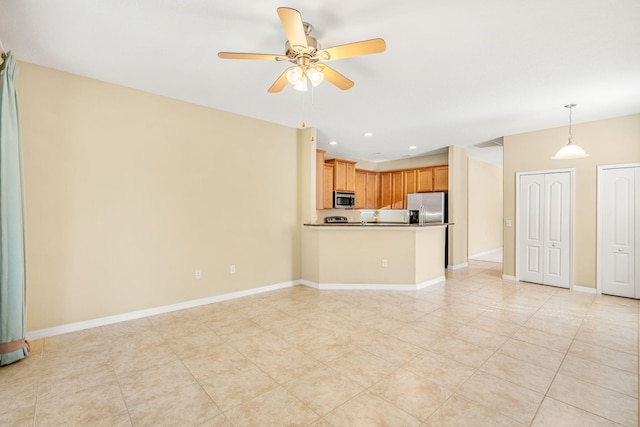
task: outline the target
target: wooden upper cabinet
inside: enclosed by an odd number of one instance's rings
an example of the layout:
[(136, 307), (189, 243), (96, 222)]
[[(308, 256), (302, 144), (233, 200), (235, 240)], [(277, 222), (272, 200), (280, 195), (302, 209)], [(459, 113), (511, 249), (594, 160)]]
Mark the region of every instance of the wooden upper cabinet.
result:
[(429, 192), (433, 191), (433, 168), (431, 167), (416, 169), (416, 192)]
[(355, 209), (377, 209), (379, 201), (379, 175), (377, 172), (358, 169), (354, 170), (356, 176), (355, 180), (356, 184), (355, 195)]
[(390, 209), (392, 206), (392, 172), (384, 172), (379, 174), (380, 178), (379, 185), (380, 194), (378, 207), (384, 209)]
[(337, 159), (326, 160), (325, 163), (333, 165), (334, 169), (334, 191), (348, 191), (355, 192), (355, 166), (356, 162)]
[(366, 203), (365, 207), (369, 209), (377, 209), (379, 206), (379, 194), (380, 196), (379, 187), (379, 175), (377, 172), (373, 172), (369, 171), (366, 176), (366, 184), (367, 189), (366, 194)]
[(404, 171), (396, 171), (391, 173), (392, 200), (391, 207), (393, 209), (403, 209), (403, 205), (405, 197), (406, 197), (404, 183)]
[(404, 185), (403, 200), (403, 204), (402, 208), (405, 209), (407, 208), (407, 201), (408, 203), (407, 194), (409, 193), (413, 193), (417, 192), (417, 170), (413, 169), (411, 170), (407, 170), (403, 171), (404, 176), (403, 177)]
[(361, 209), (366, 208), (367, 196), (367, 171), (355, 169), (355, 174), (355, 209)]
[(433, 167), (433, 191), (448, 191), (448, 165), (439, 166)]
[(331, 209), (333, 206), (333, 193), (334, 189), (333, 185), (334, 181), (334, 165), (332, 164), (325, 163), (323, 167), (323, 200), (322, 209)]

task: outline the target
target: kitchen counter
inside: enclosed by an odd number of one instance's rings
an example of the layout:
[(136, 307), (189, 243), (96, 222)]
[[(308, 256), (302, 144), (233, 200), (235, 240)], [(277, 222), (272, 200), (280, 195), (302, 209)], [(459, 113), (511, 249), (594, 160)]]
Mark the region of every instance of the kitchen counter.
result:
[(334, 223), (332, 224), (306, 224), (302, 231), (302, 275), (303, 283), (321, 289), (370, 289), (393, 290), (414, 290), (445, 281), (444, 269), (445, 235), (448, 224), (367, 223)]

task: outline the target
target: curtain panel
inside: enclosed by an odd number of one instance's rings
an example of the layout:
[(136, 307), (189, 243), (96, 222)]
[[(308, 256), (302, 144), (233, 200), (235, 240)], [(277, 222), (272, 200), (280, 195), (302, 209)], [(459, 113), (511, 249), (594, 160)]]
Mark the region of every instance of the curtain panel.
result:
[(2, 53), (3, 60), (0, 83), (0, 366), (9, 364), (28, 356), (29, 346), (25, 339), (26, 293), (26, 281), (24, 231), (23, 186), (23, 173), (18, 106), (15, 85), (15, 80), (17, 73), (17, 65), (12, 53)]

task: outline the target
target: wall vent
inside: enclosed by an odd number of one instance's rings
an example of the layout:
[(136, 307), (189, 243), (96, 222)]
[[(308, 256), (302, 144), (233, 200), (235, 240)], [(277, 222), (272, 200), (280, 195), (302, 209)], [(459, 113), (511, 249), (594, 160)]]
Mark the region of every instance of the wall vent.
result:
[(503, 145), (503, 137), (499, 137), (488, 141), (483, 142), (473, 145), (473, 147), (480, 148), (488, 148), (500, 146), (501, 148)]

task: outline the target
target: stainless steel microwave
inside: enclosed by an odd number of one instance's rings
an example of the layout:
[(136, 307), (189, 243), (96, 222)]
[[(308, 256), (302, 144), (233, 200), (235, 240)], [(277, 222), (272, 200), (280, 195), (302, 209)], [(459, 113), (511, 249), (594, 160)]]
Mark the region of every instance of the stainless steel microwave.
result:
[(333, 204), (333, 208), (354, 208), (355, 204), (355, 192), (334, 191)]

